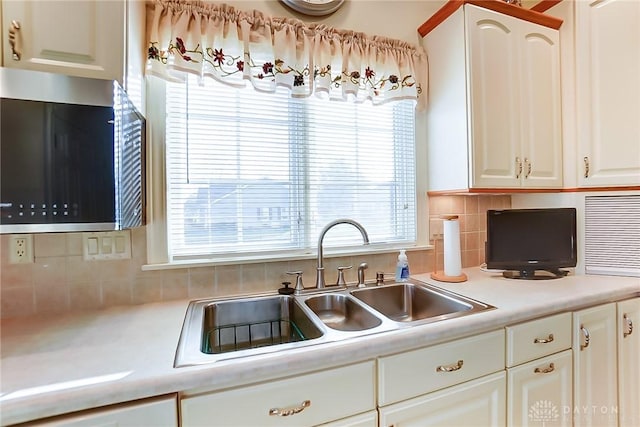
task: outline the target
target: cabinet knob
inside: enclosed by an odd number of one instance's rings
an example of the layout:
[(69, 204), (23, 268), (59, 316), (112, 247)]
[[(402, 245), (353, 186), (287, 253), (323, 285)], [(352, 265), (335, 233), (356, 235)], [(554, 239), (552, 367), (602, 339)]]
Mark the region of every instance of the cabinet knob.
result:
[(12, 57), (14, 61), (21, 61), (22, 51), (21, 44), (22, 46), (21, 37), (21, 26), (18, 21), (12, 20), (11, 25), (8, 31), (8, 38), (9, 44), (11, 48), (12, 53)]
[(522, 173), (523, 169), (523, 165), (521, 159), (518, 157), (516, 157), (515, 161), (517, 173), (516, 171), (516, 179), (519, 179)]
[(633, 330), (633, 324), (632, 320), (628, 317), (626, 313), (624, 313), (623, 316), (623, 321), (625, 325), (625, 329), (623, 332), (623, 338), (625, 338), (632, 334)]
[(580, 345), (580, 349), (581, 351), (585, 349), (589, 346), (590, 342), (590, 337), (589, 332), (582, 324), (580, 327), (580, 330), (584, 337), (584, 345), (582, 342)]
[(304, 400), (300, 406), (293, 407), (289, 408), (273, 408), (269, 410), (269, 416), (283, 416), (281, 417), (289, 416), (297, 414), (301, 412), (308, 407), (312, 405), (310, 400)]
[(532, 165), (528, 158), (526, 158), (525, 157), (524, 162), (526, 166), (526, 172), (524, 178), (527, 179), (530, 175), (532, 171)]

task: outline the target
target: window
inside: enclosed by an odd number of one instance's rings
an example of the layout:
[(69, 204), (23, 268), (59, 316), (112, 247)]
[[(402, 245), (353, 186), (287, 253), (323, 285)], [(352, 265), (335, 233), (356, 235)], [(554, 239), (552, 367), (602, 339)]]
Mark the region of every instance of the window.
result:
[[(166, 83), (166, 153), (168, 250), (171, 259), (178, 259), (245, 254), (289, 252), (314, 252), (320, 230), (328, 223), (338, 218), (350, 218), (359, 222), (367, 229), (372, 244), (413, 244), (416, 240), (415, 139), (415, 105), (413, 101), (398, 101), (379, 106), (362, 103), (328, 101), (317, 97), (292, 98), (286, 89), (276, 93), (261, 93), (252, 87), (236, 88), (207, 78), (204, 87), (191, 75), (188, 83)], [(338, 233), (328, 233), (325, 246), (362, 245), (361, 236), (355, 228), (345, 227)]]

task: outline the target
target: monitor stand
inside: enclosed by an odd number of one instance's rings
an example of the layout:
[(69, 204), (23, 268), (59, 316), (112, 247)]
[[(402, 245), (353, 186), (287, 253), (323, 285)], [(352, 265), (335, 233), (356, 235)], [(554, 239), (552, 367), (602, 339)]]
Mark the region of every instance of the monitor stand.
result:
[(538, 270), (507, 270), (502, 273), (505, 278), (515, 279), (536, 280), (545, 280), (561, 278), (566, 276), (570, 272), (567, 270), (554, 269)]

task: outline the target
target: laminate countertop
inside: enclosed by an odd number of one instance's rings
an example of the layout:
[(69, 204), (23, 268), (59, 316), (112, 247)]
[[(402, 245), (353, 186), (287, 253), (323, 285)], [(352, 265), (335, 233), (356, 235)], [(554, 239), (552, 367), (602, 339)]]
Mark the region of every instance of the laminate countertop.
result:
[(157, 303), (62, 315), (6, 319), (1, 323), (0, 360), (0, 424), (5, 425), (150, 397), (197, 389), (215, 390), (330, 368), (501, 328), (508, 325), (556, 313), (640, 296), (640, 278), (607, 276), (573, 275), (554, 280), (516, 280), (503, 278), (500, 274), (474, 268), (464, 270), (470, 280), (460, 283), (445, 283), (432, 280), (429, 274), (414, 274), (411, 278), (493, 305), (496, 309), (458, 318), (347, 340), (262, 355), (222, 361), (206, 365), (174, 368), (174, 359), (188, 301)]

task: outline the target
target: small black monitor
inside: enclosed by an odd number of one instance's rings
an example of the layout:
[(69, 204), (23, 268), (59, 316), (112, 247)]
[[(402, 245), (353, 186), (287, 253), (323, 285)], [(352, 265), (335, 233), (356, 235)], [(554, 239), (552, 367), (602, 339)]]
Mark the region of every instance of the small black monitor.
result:
[(486, 264), (488, 269), (502, 269), (504, 277), (526, 279), (545, 279), (563, 277), (569, 272), (562, 268), (576, 267), (577, 261), (576, 208), (550, 208), (548, 209), (523, 209), (487, 210)]

